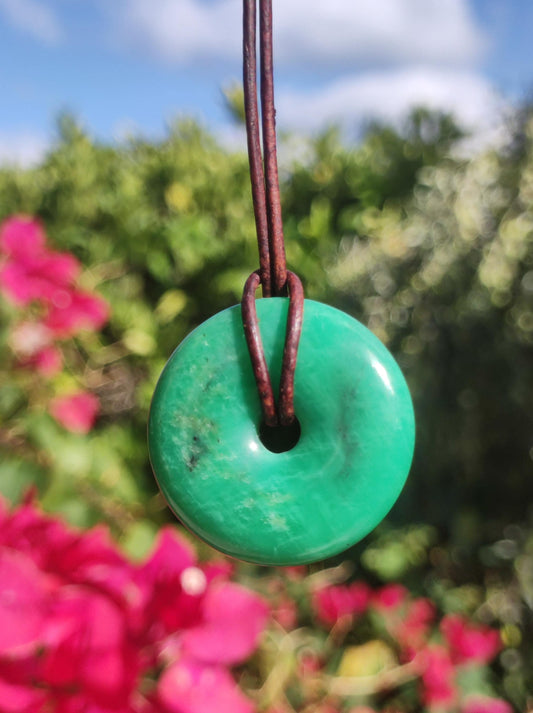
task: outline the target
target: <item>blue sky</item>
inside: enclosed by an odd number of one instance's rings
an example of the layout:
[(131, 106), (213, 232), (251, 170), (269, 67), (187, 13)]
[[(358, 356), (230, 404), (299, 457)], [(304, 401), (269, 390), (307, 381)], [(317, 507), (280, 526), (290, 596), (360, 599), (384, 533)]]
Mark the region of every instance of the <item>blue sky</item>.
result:
[[(182, 114), (198, 117), (224, 138), (233, 134), (221, 97), (221, 88), (240, 78), (241, 0), (0, 0), (0, 84), (3, 100), (0, 115), (0, 160), (32, 161), (53, 139), (55, 116), (68, 109), (98, 138), (111, 140), (132, 132), (154, 137), (162, 136), (169, 120)], [(530, 60), (533, 8), (532, 0), (371, 0), (274, 0), (276, 95), (279, 127), (309, 132), (336, 121), (355, 134), (370, 117), (399, 123), (412, 106), (422, 104), (454, 112), (476, 134), (489, 136), (511, 104), (527, 95), (533, 84), (533, 64)]]

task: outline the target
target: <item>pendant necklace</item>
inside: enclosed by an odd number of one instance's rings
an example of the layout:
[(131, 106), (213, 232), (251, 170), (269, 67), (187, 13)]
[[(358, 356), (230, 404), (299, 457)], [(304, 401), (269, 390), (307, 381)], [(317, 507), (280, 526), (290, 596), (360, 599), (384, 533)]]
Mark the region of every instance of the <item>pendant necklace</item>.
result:
[[(336, 555), (362, 539), (384, 518), (400, 494), (412, 461), (415, 428), (412, 401), (402, 373), (388, 350), (365, 326), (347, 314), (324, 304), (304, 298), (301, 280), (286, 267), (277, 164), (272, 55), (272, 0), (259, 0), (262, 156), (257, 92), (255, 0), (244, 0), (243, 25), (243, 66), (247, 141), (260, 266), (246, 281), (241, 304), (218, 313), (192, 331), (174, 351), (161, 374), (153, 396), (148, 425), (149, 453), (156, 480), (171, 509), (187, 528), (215, 548), (238, 559), (266, 565), (291, 565), (308, 563)], [(255, 292), (261, 285), (263, 298), (256, 301)]]

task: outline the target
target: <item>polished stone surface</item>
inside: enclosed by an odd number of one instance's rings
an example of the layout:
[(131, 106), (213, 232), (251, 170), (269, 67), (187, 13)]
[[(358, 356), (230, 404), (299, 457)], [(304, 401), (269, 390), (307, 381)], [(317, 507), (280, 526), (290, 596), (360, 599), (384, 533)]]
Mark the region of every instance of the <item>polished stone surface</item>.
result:
[[(298, 564), (323, 559), (343, 551), (369, 533), (387, 513), (402, 490), (411, 462), (414, 443), (414, 419), (411, 399), (404, 378), (389, 352), (369, 330), (345, 313), (323, 304), (305, 299), (303, 326), (295, 378), (295, 409), (301, 428), (301, 436), (293, 449), (276, 454), (265, 447), (259, 437), (261, 411), (244, 336), (239, 305), (217, 314), (193, 331), (172, 354), (154, 392), (149, 422), (149, 445), (151, 461), (159, 485), (173, 511), (188, 528), (217, 549), (240, 559), (266, 564)], [(277, 395), (288, 304), (288, 298), (269, 298), (256, 301), (261, 332), (274, 389)]]

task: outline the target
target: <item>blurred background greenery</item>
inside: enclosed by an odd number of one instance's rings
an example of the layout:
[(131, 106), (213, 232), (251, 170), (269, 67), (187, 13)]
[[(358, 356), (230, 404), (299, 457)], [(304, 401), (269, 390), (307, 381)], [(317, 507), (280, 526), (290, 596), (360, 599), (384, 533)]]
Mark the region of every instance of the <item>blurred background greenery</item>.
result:
[[(373, 581), (403, 580), (415, 591), (428, 593), (448, 611), (461, 611), (500, 625), (507, 648), (499, 662), (503, 691), (519, 708), (532, 690), (533, 588), (533, 121), (528, 109), (516, 113), (507, 146), (468, 156), (461, 151), (463, 137), (451, 117), (418, 109), (401, 130), (371, 124), (362, 143), (347, 146), (333, 127), (294, 150), (294, 136), (282, 139), (282, 193), (288, 264), (303, 280), (307, 296), (341, 308), (364, 323), (393, 351), (409, 383), (417, 417), (417, 448), (407, 486), (385, 524), (349, 553), (356, 571)], [(2, 301), (0, 377), (0, 492), (17, 502), (29, 486), (37, 487), (42, 505), (83, 527), (106, 521), (131, 555), (145, 555), (160, 524), (172, 519), (157, 491), (148, 460), (144, 434), (153, 386), (169, 354), (188, 332), (212, 314), (239, 301), (245, 279), (258, 262), (246, 155), (225, 149), (195, 121), (177, 121), (159, 144), (136, 138), (117, 146), (96, 143), (69, 115), (59, 120), (57, 141), (40, 165), (30, 168), (0, 168), (0, 219), (20, 212), (41, 218), (53, 247), (74, 253), (85, 266), (84, 285), (101, 293), (111, 305), (111, 320), (100, 334), (87, 333), (63, 346), (70, 368), (54, 378), (59, 392), (69, 382), (81, 383), (100, 398), (101, 418), (87, 437), (68, 433), (52, 420), (30, 374), (19, 371), (8, 345), (8, 329), (14, 308)], [(227, 100), (238, 117), (240, 96), (234, 92)]]

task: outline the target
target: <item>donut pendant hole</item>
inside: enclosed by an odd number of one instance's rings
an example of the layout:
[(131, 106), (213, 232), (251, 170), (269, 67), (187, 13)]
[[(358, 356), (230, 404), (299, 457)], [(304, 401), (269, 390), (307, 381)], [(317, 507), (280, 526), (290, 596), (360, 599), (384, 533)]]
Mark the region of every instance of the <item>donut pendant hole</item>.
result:
[(296, 417), (292, 424), (286, 426), (282, 425), (274, 426), (269, 426), (262, 422), (259, 427), (258, 431), (259, 437), (263, 445), (270, 451), (274, 453), (281, 453), (289, 451), (293, 449), (299, 441), (301, 433), (301, 429), (299, 421)]

